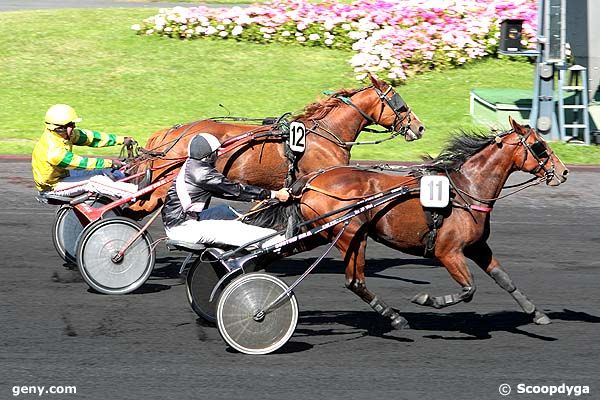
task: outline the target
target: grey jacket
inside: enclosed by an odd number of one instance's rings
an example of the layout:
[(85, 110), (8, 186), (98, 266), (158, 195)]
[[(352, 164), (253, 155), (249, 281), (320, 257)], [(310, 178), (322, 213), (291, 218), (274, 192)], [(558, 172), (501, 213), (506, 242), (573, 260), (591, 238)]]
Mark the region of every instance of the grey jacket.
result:
[(189, 158), (182, 167), (177, 177), (168, 191), (162, 211), (163, 223), (167, 229), (176, 226), (189, 219), (197, 219), (197, 214), (208, 207), (212, 196), (227, 199), (245, 201), (268, 199), (271, 195), (271, 191), (255, 186), (243, 184), (229, 180), (215, 168), (216, 155), (212, 155), (202, 160)]

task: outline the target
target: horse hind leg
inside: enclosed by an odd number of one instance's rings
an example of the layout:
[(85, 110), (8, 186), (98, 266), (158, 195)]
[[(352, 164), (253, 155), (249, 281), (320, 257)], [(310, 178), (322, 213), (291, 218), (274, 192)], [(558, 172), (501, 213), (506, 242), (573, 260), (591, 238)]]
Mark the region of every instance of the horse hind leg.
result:
[(364, 275), (365, 259), (365, 251), (367, 242), (365, 233), (356, 232), (349, 228), (347, 237), (351, 238), (348, 245), (343, 242), (338, 245), (344, 259), (346, 266), (346, 287), (361, 298), (365, 302), (370, 305), (372, 309), (385, 318), (389, 319), (393, 328), (398, 329), (409, 328), (407, 320), (391, 307), (367, 289)]
[(438, 309), (454, 305), (463, 302), (470, 302), (475, 294), (476, 288), (474, 282), (463, 255), (459, 255), (453, 256), (440, 257), (440, 261), (450, 274), (454, 280), (458, 282), (462, 287), (462, 291), (459, 293), (440, 296), (432, 296), (427, 293), (420, 293), (414, 296), (411, 301), (416, 304), (431, 307)]
[(497, 259), (493, 256), (490, 247), (486, 245), (476, 251), (475, 255), (471, 257), (478, 265), (482, 269), (503, 289), (511, 295), (525, 313), (531, 316), (534, 323), (540, 325), (546, 325), (551, 323), (550, 318), (545, 314), (537, 309), (530, 299), (517, 288), (508, 274), (501, 267)]

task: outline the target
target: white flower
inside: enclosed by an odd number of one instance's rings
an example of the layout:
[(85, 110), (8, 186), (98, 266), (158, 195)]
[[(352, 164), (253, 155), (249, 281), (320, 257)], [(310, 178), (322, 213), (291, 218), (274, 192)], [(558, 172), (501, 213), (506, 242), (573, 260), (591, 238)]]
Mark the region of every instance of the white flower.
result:
[(210, 26), (206, 29), (205, 34), (207, 35), (211, 35), (217, 32), (219, 32), (214, 27)]
[(138, 31), (142, 28), (141, 27), (139, 24), (135, 24), (131, 26), (131, 29), (137, 32)]
[(320, 35), (319, 35), (315, 33), (309, 35), (308, 39), (312, 41), (315, 41), (320, 39)]
[(264, 35), (263, 33), (263, 38), (268, 39), (272, 38), (271, 37), (271, 34), (265, 33)]
[(331, 30), (335, 27), (335, 23), (333, 21), (328, 19), (324, 23), (324, 27), (326, 31), (330, 31)]
[(291, 34), (291, 32), (287, 31), (283, 31), (281, 34), (281, 36), (285, 37), (289, 37)]
[(219, 36), (224, 37), (225, 37), (229, 34), (228, 33), (227, 31), (221, 31), (220, 33), (219, 31)]
[(236, 25), (233, 29), (231, 33), (233, 36), (237, 36), (241, 34), (243, 31), (243, 30), (242, 26), (238, 25)]
[(244, 14), (240, 14), (237, 18), (236, 23), (242, 25), (250, 24), (252, 21), (252, 20), (248, 15)]
[(295, 39), (299, 42), (305, 42), (306, 40), (307, 39), (303, 36), (299, 36)]
[(358, 40), (363, 39), (367, 37), (367, 33), (363, 31), (364, 32), (354, 31), (350, 31), (347, 35), (351, 38), (349, 39)]
[(220, 31), (226, 30), (225, 29), (224, 25), (220, 24), (216, 26), (216, 29)]
[(153, 32), (154, 34), (154, 30), (152, 29), (147, 30), (146, 33), (145, 31), (146, 35), (151, 35)]
[(343, 23), (341, 27), (343, 27), (341, 28), (348, 31), (352, 29), (351, 25), (347, 23), (344, 23), (344, 25)]
[(327, 39), (324, 41), (325, 45), (328, 45), (329, 46), (333, 44), (333, 40), (331, 39)]

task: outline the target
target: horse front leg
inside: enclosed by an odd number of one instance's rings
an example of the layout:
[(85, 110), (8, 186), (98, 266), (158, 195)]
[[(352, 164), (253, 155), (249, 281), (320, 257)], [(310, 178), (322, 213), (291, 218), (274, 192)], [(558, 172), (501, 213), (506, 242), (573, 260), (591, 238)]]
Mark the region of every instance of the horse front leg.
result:
[(346, 267), (345, 272), (346, 281), (345, 285), (349, 289), (369, 305), (380, 315), (391, 320), (391, 324), (394, 329), (399, 329), (408, 328), (408, 321), (392, 308), (367, 289), (364, 273), (365, 261), (365, 254), (367, 239), (365, 234), (349, 228), (337, 244), (340, 250), (344, 259)]
[(450, 306), (462, 302), (467, 302), (471, 301), (476, 289), (472, 276), (468, 268), (464, 255), (458, 252), (445, 255), (437, 258), (447, 270), (455, 281), (457, 281), (462, 287), (462, 291), (459, 293), (440, 296), (432, 296), (427, 293), (419, 293), (413, 297), (412, 302), (419, 305), (431, 307), (438, 309)]
[(530, 299), (517, 288), (510, 277), (501, 267), (498, 261), (493, 255), (491, 250), (487, 244), (483, 244), (469, 250), (468, 256), (482, 269), (503, 289), (510, 294), (519, 305), (525, 313), (531, 316), (534, 323), (541, 325), (545, 325), (552, 322), (547, 315), (537, 309)]

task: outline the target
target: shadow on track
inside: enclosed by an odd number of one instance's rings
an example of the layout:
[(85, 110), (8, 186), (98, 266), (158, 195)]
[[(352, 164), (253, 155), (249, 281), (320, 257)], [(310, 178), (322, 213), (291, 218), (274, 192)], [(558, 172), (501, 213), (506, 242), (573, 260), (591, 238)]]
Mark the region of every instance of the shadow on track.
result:
[[(540, 335), (520, 329), (520, 327), (529, 325), (535, 327), (529, 316), (517, 311), (503, 311), (489, 314), (479, 314), (474, 312), (436, 313), (427, 312), (419, 313), (401, 313), (409, 321), (410, 331), (430, 331), (462, 333), (469, 336), (450, 336), (438, 334), (425, 335), (424, 338), (450, 340), (483, 340), (492, 339), (492, 332), (505, 332), (522, 335), (545, 341), (554, 341), (559, 339), (549, 336)], [(364, 336), (374, 336), (403, 341), (413, 341), (409, 339), (386, 336), (386, 334), (393, 331), (388, 322), (368, 311), (353, 312), (345, 311), (305, 311), (300, 313), (299, 325), (295, 332), (311, 336), (333, 336), (364, 332)], [(600, 317), (583, 312), (565, 309), (560, 312), (548, 312), (548, 316), (555, 321), (561, 321), (591, 323), (600, 323)], [(347, 329), (336, 327), (324, 329), (309, 327), (327, 325), (332, 323), (344, 325), (353, 329), (350, 333)]]

